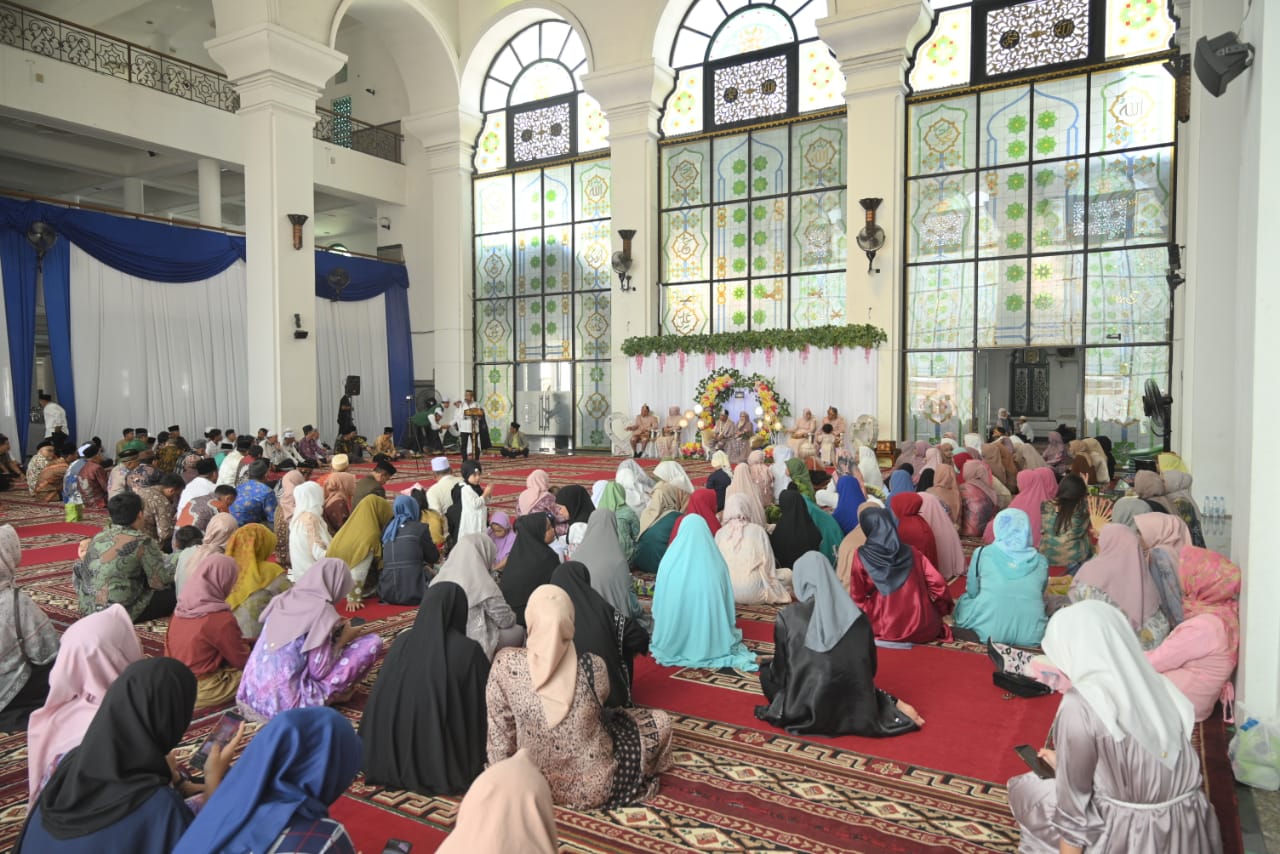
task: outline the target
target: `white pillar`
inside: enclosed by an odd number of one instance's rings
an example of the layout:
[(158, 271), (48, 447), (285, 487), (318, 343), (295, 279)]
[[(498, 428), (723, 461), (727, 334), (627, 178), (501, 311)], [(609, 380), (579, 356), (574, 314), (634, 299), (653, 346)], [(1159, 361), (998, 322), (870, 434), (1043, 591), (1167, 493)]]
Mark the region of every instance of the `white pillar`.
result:
[(123, 209), (131, 213), (145, 213), (145, 192), (143, 179), (134, 177), (125, 177), (123, 181)]
[(222, 208), (221, 169), (219, 161), (209, 158), (200, 158), (197, 162), (199, 221), (202, 226), (223, 227)]
[[(315, 271), (313, 229), (315, 103), (326, 81), (342, 66), (346, 57), (330, 48), (275, 25), (265, 23), (206, 42), (210, 55), (224, 68), (241, 96), (240, 119), (244, 136), (247, 275), (251, 295), (247, 334), (249, 417), (252, 425), (298, 425), (316, 420), (316, 338), (293, 339), (292, 313), (313, 316)], [(299, 249), (294, 248), (288, 213), (307, 216)]]
[[(611, 357), (610, 386), (611, 408), (622, 413), (630, 411), (628, 361), (620, 349), (626, 337), (657, 335), (659, 295), (658, 170), (658, 108), (672, 86), (672, 71), (651, 60), (618, 68), (601, 68), (584, 76), (584, 87), (600, 104), (610, 124), (611, 190), (611, 225), (615, 250), (622, 247), (618, 229), (636, 229), (632, 245), (631, 284), (636, 290), (623, 293), (614, 275), (610, 304)], [(663, 411), (671, 401), (651, 401), (655, 411)]]
[[(472, 154), (481, 123), (479, 116), (456, 109), (409, 116), (402, 121), (402, 130), (421, 141), (425, 156), (420, 165), (408, 166), (410, 185), (422, 188), (410, 195), (415, 201), (405, 211), (428, 227), (422, 232), (431, 238), (422, 242), (431, 249), (428, 258), (410, 241), (405, 247), (411, 283), (409, 299), (414, 332), (431, 331), (431, 354), (418, 353), (419, 336), (414, 336), (416, 375), (425, 378), (431, 374), (423, 369), (426, 357), (435, 373), (436, 389), (459, 400), (464, 390), (475, 386), (474, 369), (472, 238)], [(409, 212), (415, 205), (425, 210)]]
[[(818, 22), (820, 35), (834, 51), (846, 79), (847, 126), (848, 256), (846, 317), (849, 323), (870, 323), (885, 329), (889, 341), (878, 349), (878, 398), (872, 411), (879, 420), (881, 438), (902, 436), (901, 387), (902, 338), (900, 334), (903, 290), (902, 247), (906, 244), (902, 229), (904, 202), (904, 75), (907, 41), (921, 14), (921, 3), (898, 0), (865, 0), (855, 11), (837, 12)], [(867, 196), (884, 199), (876, 213), (877, 222), (886, 232), (886, 245), (875, 254), (874, 265), (880, 272), (868, 272), (866, 256), (857, 247), (854, 237), (864, 224), (865, 214), (858, 200)], [(864, 413), (851, 412), (850, 418)]]

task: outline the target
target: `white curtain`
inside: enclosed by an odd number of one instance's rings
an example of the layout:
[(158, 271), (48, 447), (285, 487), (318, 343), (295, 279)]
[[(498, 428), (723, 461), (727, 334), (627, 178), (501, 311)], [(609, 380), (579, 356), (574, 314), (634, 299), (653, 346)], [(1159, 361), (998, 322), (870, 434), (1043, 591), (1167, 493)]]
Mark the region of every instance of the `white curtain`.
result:
[(72, 362), (79, 433), (83, 436), (98, 435), (111, 444), (126, 426), (145, 426), (154, 433), (172, 423), (181, 424), (185, 436), (197, 437), (210, 427), (248, 424), (246, 274), (243, 260), (210, 279), (192, 283), (162, 283), (136, 278), (105, 265), (72, 244), (70, 254)]
[[(0, 370), (0, 432), (10, 438), (12, 447), (10, 453), (11, 458), (20, 462), (23, 455), (16, 429), (16, 415), (14, 409), (13, 387), (7, 336), (7, 319), (5, 311), (4, 299), (0, 297), (0, 357), (5, 367)], [(0, 295), (3, 295), (3, 275), (0, 271)]]
[[(744, 375), (758, 374), (773, 380), (775, 391), (789, 402), (792, 414), (784, 423), (788, 425), (808, 407), (820, 422), (828, 406), (835, 406), (851, 427), (858, 416), (865, 414), (877, 415), (877, 351), (858, 348), (840, 350), (811, 348), (807, 358), (799, 351), (775, 351), (770, 361), (763, 351), (738, 354), (735, 362), (726, 354), (713, 356), (709, 363), (705, 354), (687, 354), (682, 370), (678, 356), (645, 356), (638, 368), (635, 357), (628, 357), (631, 408), (626, 414), (632, 418), (645, 403), (662, 419), (670, 406), (679, 406), (682, 413), (694, 408), (697, 384), (716, 369), (734, 367)], [(748, 390), (743, 401), (728, 406), (732, 417), (740, 406), (745, 406), (753, 420), (756, 403)], [(692, 431), (685, 431), (684, 440), (690, 440)]]
[(372, 440), (387, 426), (394, 426), (398, 432), (403, 425), (392, 425), (386, 333), (385, 296), (358, 302), (340, 302), (316, 298), (317, 391), (317, 426), (325, 442), (331, 442), (337, 431), (337, 409), (347, 375), (358, 375), (361, 379), (361, 394), (353, 399), (355, 422), (361, 434)]

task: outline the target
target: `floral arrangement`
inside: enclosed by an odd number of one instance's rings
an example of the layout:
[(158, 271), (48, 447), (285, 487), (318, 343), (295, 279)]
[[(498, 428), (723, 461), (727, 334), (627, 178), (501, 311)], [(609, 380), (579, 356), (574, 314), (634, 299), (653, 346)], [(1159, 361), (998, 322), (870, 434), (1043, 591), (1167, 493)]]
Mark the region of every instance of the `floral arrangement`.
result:
[(680, 455), (683, 459), (690, 460), (695, 460), (702, 459), (703, 455), (703, 449), (701, 444), (695, 441), (683, 444), (679, 449)]
[(771, 465), (774, 460), (774, 445), (767, 445), (763, 450), (766, 459)]
[(623, 342), (621, 349), (627, 356), (643, 356), (659, 354), (694, 353), (734, 354), (756, 351), (801, 351), (807, 348), (874, 348), (888, 341), (885, 330), (870, 324), (847, 324), (788, 330), (772, 330), (722, 333), (691, 336), (669, 335), (629, 337)]
[(714, 417), (714, 413), (724, 405), (734, 388), (750, 388), (758, 399), (762, 413), (754, 417), (760, 428), (754, 435), (753, 445), (763, 445), (771, 439), (773, 431), (780, 418), (789, 417), (791, 413), (789, 402), (776, 392), (772, 380), (759, 374), (745, 375), (733, 368), (722, 368), (715, 371), (701, 381), (695, 391), (695, 400), (699, 409), (695, 410), (701, 419), (704, 415), (709, 420)]

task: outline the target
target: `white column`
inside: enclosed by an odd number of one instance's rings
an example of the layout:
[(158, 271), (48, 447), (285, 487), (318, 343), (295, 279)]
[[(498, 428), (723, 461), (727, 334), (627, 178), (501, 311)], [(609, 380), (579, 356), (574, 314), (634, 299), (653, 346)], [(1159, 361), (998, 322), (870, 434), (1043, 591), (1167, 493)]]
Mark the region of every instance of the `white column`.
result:
[[(904, 203), (904, 71), (907, 61), (906, 44), (921, 14), (921, 3), (898, 0), (869, 0), (857, 4), (857, 11), (835, 13), (819, 21), (819, 33), (836, 54), (846, 79), (847, 126), (848, 256), (846, 319), (851, 323), (870, 323), (885, 329), (889, 340), (878, 349), (878, 400), (866, 410), (878, 416), (881, 438), (899, 437), (902, 433), (901, 388), (902, 339), (900, 335), (903, 285), (902, 250), (906, 242), (902, 230)], [(886, 245), (875, 254), (874, 266), (879, 272), (868, 272), (866, 255), (858, 249), (854, 237), (864, 224), (865, 213), (858, 199), (875, 196), (883, 200), (876, 213), (877, 222), (886, 232)], [(850, 418), (864, 413), (851, 412)]]
[[(631, 280), (634, 291), (623, 293), (614, 275), (610, 304), (611, 357), (610, 396), (613, 411), (629, 411), (629, 379), (627, 358), (620, 349), (627, 337), (657, 335), (659, 295), (658, 170), (658, 122), (660, 105), (672, 86), (671, 70), (651, 60), (618, 68), (602, 68), (584, 75), (584, 87), (600, 104), (610, 123), (611, 189), (611, 210), (614, 250), (622, 247), (618, 229), (633, 229)], [(684, 401), (651, 401), (655, 411), (664, 411), (667, 404)]]
[(474, 369), (472, 238), (472, 153), (481, 122), (478, 116), (455, 109), (406, 117), (402, 122), (403, 130), (421, 141), (424, 157), (406, 166), (410, 173), (410, 185), (421, 189), (409, 195), (414, 200), (405, 211), (427, 227), (429, 257), (411, 243), (406, 244), (406, 257), (412, 284), (409, 295), (414, 332), (430, 331), (431, 354), (418, 354), (420, 336), (414, 335), (416, 375), (425, 378), (431, 374), (422, 370), (424, 358), (429, 357), (438, 391), (460, 400), (463, 390), (475, 386)]
[(218, 161), (210, 158), (200, 158), (197, 162), (199, 221), (202, 226), (223, 227), (222, 208), (221, 168)]
[[(247, 266), (251, 310), (247, 318), (249, 417), (252, 425), (300, 425), (316, 418), (316, 338), (293, 339), (292, 313), (313, 316), (315, 272), (313, 230), (315, 102), (327, 80), (344, 64), (345, 56), (325, 46), (277, 26), (266, 23), (206, 42), (211, 56), (226, 70), (241, 96), (240, 118), (244, 139)], [(289, 213), (307, 216), (300, 248), (294, 249)]]
[(123, 208), (130, 213), (145, 213), (145, 192), (143, 179), (134, 177), (125, 177), (123, 181)]

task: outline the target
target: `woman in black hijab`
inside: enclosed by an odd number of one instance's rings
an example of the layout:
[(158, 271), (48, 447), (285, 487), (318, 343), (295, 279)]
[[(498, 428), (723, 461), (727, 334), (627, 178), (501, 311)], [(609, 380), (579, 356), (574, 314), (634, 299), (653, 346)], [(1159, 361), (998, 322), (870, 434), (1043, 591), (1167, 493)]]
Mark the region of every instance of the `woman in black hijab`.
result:
[(412, 628), (398, 637), (390, 649), (371, 694), (359, 728), (364, 747), (364, 766), (367, 782), (429, 795), (461, 795), (484, 769), (486, 758), (486, 711), (485, 692), (490, 662), (479, 644), (465, 636), (469, 600), (461, 587), (447, 581), (429, 586)]
[(529, 598), (538, 586), (550, 583), (552, 573), (560, 562), (560, 556), (548, 546), (555, 536), (555, 522), (548, 514), (534, 513), (519, 517), (515, 524), (516, 538), (509, 554), (499, 582), (499, 587), (507, 603), (515, 613), (520, 626), (525, 627), (525, 608)]
[(552, 583), (567, 593), (574, 606), (574, 644), (579, 657), (590, 652), (598, 655), (605, 662), (610, 681), (610, 693), (604, 705), (611, 707), (631, 706), (632, 663), (635, 655), (648, 653), (650, 637), (636, 621), (622, 616), (592, 588), (588, 567), (579, 562), (571, 561), (559, 566), (552, 575)]
[(924, 493), (934, 485), (935, 471), (932, 467), (923, 471), (916, 485), (916, 493)]
[[(31, 811), (16, 850), (20, 852), (78, 852), (126, 851), (142, 854), (169, 854), (194, 818), (177, 789), (167, 755), (179, 743), (191, 721), (197, 690), (196, 678), (187, 666), (172, 658), (148, 658), (130, 664), (108, 690), (80, 745), (64, 755)], [(206, 791), (212, 793), (221, 782), (239, 739), (238, 735), (226, 748), (215, 748), (205, 765)]]
[(446, 511), (445, 515), (449, 530), (447, 544), (450, 549), (456, 544), (459, 534), (462, 508), (461, 489), (471, 489), (478, 495), (484, 495), (483, 488), (476, 483), (471, 483), (471, 477), (482, 470), (481, 464), (476, 460), (467, 460), (462, 463), (461, 470), (461, 480), (452, 487), (451, 494), (451, 505)]
[(589, 523), (590, 515), (595, 509), (589, 493), (583, 486), (576, 484), (570, 484), (559, 489), (556, 494), (556, 502), (567, 510), (568, 514), (567, 524), (571, 525), (579, 522), (585, 524)]
[(770, 539), (778, 567), (791, 569), (806, 552), (820, 550), (822, 541), (821, 533), (810, 516), (802, 494), (796, 489), (785, 489), (779, 497), (781, 514)]

